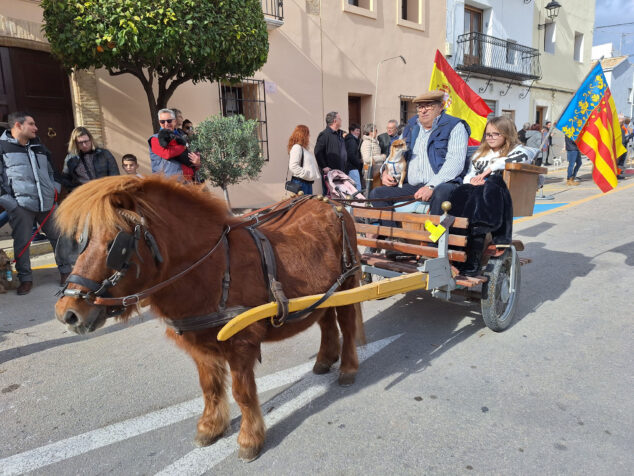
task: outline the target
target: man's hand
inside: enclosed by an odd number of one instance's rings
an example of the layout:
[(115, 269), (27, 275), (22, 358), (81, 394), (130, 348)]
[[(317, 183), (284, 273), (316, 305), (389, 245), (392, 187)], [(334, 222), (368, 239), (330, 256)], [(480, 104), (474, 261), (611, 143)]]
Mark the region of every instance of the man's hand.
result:
[(426, 202), (430, 201), (431, 198), (433, 193), (433, 189), (427, 186), (423, 186), (416, 191), (414, 195), (414, 198), (421, 201)]
[(382, 184), (385, 186), (396, 186), (398, 182), (389, 174), (387, 170), (384, 170), (381, 177)]
[(326, 167), (322, 169), (323, 175), (326, 175), (331, 169), (332, 168)]
[(196, 152), (189, 152), (188, 154), (188, 158), (189, 158), (193, 166), (200, 166), (201, 158), (201, 157), (200, 153)]

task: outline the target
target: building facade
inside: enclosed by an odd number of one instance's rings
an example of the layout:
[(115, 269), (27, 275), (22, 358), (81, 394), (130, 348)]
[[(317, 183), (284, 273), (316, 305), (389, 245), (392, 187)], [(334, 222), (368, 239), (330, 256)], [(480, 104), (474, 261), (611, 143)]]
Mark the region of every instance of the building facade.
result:
[[(214, 83), (185, 84), (177, 89), (168, 105), (182, 110), (185, 117), (196, 123), (214, 114), (241, 114), (260, 121), (259, 134), (263, 153), (268, 159), (258, 183), (244, 183), (230, 188), (232, 204), (237, 207), (254, 207), (282, 198), (288, 162), (286, 146), (290, 133), (297, 124), (306, 124), (311, 132), (311, 148), (324, 125), (327, 111), (335, 110), (341, 113), (345, 130), (350, 122), (368, 123), (375, 117), (379, 130), (383, 131), (389, 119), (403, 120), (412, 115), (411, 99), (428, 88), (435, 51), (444, 47), (446, 10), (431, 0), (324, 0), (272, 1), (262, 0), (269, 31), (269, 54), (267, 64), (252, 77), (232, 86)], [(59, 111), (65, 110), (69, 118), (64, 125), (52, 124), (42, 110), (34, 110), (43, 140), (59, 142), (54, 151), (58, 165), (63, 159), (64, 149), (74, 125), (87, 125), (99, 141), (119, 158), (126, 153), (134, 153), (139, 159), (141, 173), (149, 173), (147, 139), (153, 133), (145, 94), (139, 81), (130, 75), (111, 76), (104, 70), (77, 72), (69, 77), (56, 95), (68, 98)], [(46, 57), (50, 49), (41, 31), (42, 13), (36, 0), (0, 0), (0, 53), (16, 59), (7, 63), (17, 71), (17, 62), (34, 51)], [(21, 99), (2, 102), (3, 94), (8, 97), (16, 92), (15, 84), (12, 91), (0, 91), (0, 107), (3, 114), (25, 102)], [(21, 82), (15, 73), (13, 83)], [(57, 71), (56, 81), (63, 83)]]

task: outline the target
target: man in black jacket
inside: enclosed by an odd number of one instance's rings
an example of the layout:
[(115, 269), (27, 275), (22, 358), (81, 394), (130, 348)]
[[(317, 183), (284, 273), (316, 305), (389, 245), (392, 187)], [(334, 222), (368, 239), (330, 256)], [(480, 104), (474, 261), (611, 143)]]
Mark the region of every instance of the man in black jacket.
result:
[[(340, 129), (342, 121), (339, 113), (335, 111), (331, 111), (326, 116), (326, 121), (327, 127), (319, 133), (314, 150), (315, 156), (322, 175), (326, 174), (332, 169), (345, 170), (347, 162), (347, 153), (342, 132)], [(324, 185), (324, 192), (326, 194), (325, 181), (321, 181)]]

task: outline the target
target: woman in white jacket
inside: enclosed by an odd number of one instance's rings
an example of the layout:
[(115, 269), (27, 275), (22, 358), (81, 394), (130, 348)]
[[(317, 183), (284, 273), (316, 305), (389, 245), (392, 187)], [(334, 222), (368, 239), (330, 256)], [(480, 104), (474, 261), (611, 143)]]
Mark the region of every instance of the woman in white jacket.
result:
[(308, 149), (310, 136), (308, 127), (304, 125), (297, 125), (290, 137), (288, 142), (289, 164), (289, 169), (292, 175), (292, 181), (299, 184), (304, 194), (309, 195), (313, 193), (313, 185), (316, 181), (316, 190), (321, 190), (321, 179), (319, 169), (315, 157)]
[(513, 214), (511, 196), (502, 177), (506, 162), (532, 162), (538, 150), (520, 144), (514, 123), (508, 117), (502, 116), (490, 119), (486, 126), (483, 141), (471, 160), (469, 171), (463, 180), (464, 184), (457, 188), (452, 195), (452, 215), (469, 218), (469, 237), (467, 251), (467, 260), (461, 268), (462, 274), (475, 276), (481, 274), (481, 260), (484, 249), (485, 235), (491, 232), (493, 244), (511, 244)]

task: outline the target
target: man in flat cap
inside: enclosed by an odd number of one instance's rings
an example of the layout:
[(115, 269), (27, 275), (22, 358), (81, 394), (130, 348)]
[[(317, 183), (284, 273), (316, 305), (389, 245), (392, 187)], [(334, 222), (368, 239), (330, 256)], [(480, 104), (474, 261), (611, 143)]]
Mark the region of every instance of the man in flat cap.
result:
[[(402, 136), (408, 146), (407, 159), (408, 163), (407, 179), (402, 188), (396, 187), (397, 183), (383, 168), (381, 177), (383, 185), (371, 191), (370, 197), (376, 199), (404, 196), (413, 194), (415, 198), (425, 202), (430, 202), (430, 214), (442, 214), (441, 205), (443, 201), (449, 200), (452, 192), (459, 185), (467, 172), (469, 164), (466, 158), (470, 129), (466, 121), (449, 115), (444, 112), (444, 91), (434, 90), (422, 94), (413, 100), (417, 108), (417, 115), (409, 120), (403, 131)], [(391, 202), (374, 201), (372, 206), (379, 207), (391, 206)]]

